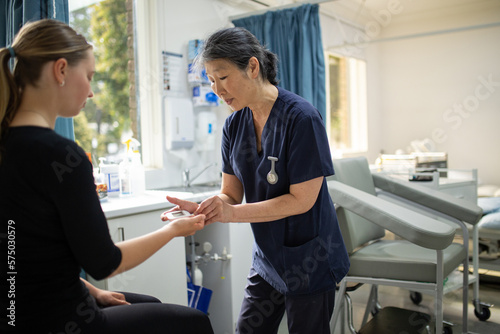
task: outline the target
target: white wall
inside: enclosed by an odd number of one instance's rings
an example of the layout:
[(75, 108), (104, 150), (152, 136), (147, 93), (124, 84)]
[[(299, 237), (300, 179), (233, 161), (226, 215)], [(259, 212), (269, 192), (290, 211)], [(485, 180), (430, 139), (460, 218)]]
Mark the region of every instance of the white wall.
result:
[[(500, 185), (500, 175), (495, 172), (500, 163), (500, 151), (495, 147), (500, 138), (500, 131), (496, 131), (500, 120), (500, 42), (500, 26), (490, 28), (469, 30), (369, 44), (364, 49), (368, 75), (368, 151), (363, 153), (372, 163), (382, 149), (386, 153), (393, 153), (398, 149), (407, 149), (411, 141), (429, 138), (435, 143), (437, 150), (448, 152), (450, 168), (479, 168), (480, 183)], [(393, 14), (383, 27), (370, 35), (370, 40), (466, 27), (500, 21), (500, 1), (481, 0), (472, 2), (460, 1), (457, 5), (436, 10), (425, 10), (424, 1), (417, 3), (401, 1), (401, 13)], [(159, 42), (161, 49), (186, 55), (187, 41), (191, 39), (202, 39), (218, 28), (230, 25), (227, 17), (252, 9), (217, 1), (195, 0), (180, 2), (169, 0), (158, 2)], [(189, 161), (197, 161), (202, 165), (212, 161), (220, 162), (220, 153), (217, 148), (214, 152), (201, 154), (195, 150), (173, 154), (165, 152), (164, 162), (166, 171), (156, 174), (155, 184), (163, 186), (175, 185), (181, 181), (181, 169), (193, 166)], [(330, 16), (321, 15), (324, 47), (329, 47), (334, 21)], [(216, 108), (220, 126), (229, 113), (226, 107)], [(373, 12), (360, 24), (378, 22)], [(465, 104), (470, 109), (457, 113), (456, 104)], [(423, 5), (417, 13), (410, 13), (411, 6)], [(207, 177), (216, 177), (216, 168)], [(489, 86), (484, 86), (483, 81), (492, 82)]]
[[(153, 0), (152, 5), (156, 12), (158, 25), (157, 35), (159, 50), (183, 55), (183, 70), (186, 74), (183, 81), (178, 84), (182, 87), (178, 97), (191, 98), (191, 88), (187, 82), (187, 62), (188, 41), (195, 39), (204, 39), (212, 32), (229, 24), (227, 17), (241, 12), (241, 10), (217, 1), (193, 0), (180, 2), (172, 0), (159, 1)], [(206, 182), (220, 179), (221, 160), (220, 147), (221, 129), (224, 121), (231, 111), (227, 106), (194, 108), (195, 117), (198, 112), (207, 110), (215, 113), (218, 119), (217, 136), (214, 150), (208, 151), (199, 151), (196, 146), (191, 149), (183, 149), (166, 151), (164, 140), (157, 139), (154, 145), (162, 145), (163, 169), (148, 171), (147, 178), (147, 187), (156, 189), (173, 186), (178, 186), (182, 184), (182, 171), (187, 168), (196, 167), (190, 175), (196, 175), (205, 166), (213, 162), (219, 163), (216, 168), (211, 168), (201, 175), (195, 182)], [(159, 63), (155, 73), (150, 76), (162, 78), (162, 69)], [(164, 138), (164, 135), (157, 138)]]
[[(337, 11), (324, 12), (320, 10), (320, 20), (322, 32), (322, 41), (324, 49), (340, 55), (363, 59), (367, 62), (367, 119), (368, 141), (368, 152), (345, 153), (331, 152), (334, 157), (341, 155), (344, 157), (365, 155), (369, 161), (373, 163), (378, 156), (383, 145), (382, 144), (383, 123), (381, 115), (381, 88), (379, 83), (381, 76), (379, 61), (379, 44), (367, 45), (352, 45), (344, 47), (337, 46), (353, 43), (359, 39), (357, 37), (365, 33), (364, 24), (343, 19), (344, 23), (339, 23), (336, 18), (343, 17), (335, 12), (342, 13), (341, 8), (335, 8)], [(364, 18), (362, 22), (370, 22), (370, 18)], [(351, 17), (352, 15), (343, 14), (347, 17)], [(352, 27), (349, 22), (353, 23)]]
[[(500, 185), (500, 176), (497, 171), (500, 164), (500, 130), (500, 26), (490, 28), (463, 31), (373, 44), (369, 48), (378, 48), (378, 56), (372, 64), (378, 65), (378, 76), (371, 78), (368, 89), (377, 91), (377, 100), (373, 101), (380, 111), (379, 129), (372, 128), (368, 138), (375, 138), (374, 143), (381, 143), (378, 148), (370, 147), (370, 151), (383, 149), (387, 153), (393, 153), (397, 149), (405, 149), (412, 140), (430, 138), (436, 145), (437, 150), (448, 152), (449, 168), (478, 168), (480, 182)], [(500, 21), (500, 1), (480, 1), (474, 5), (423, 12), (417, 15), (394, 17), (388, 26), (382, 30), (381, 37), (398, 36), (478, 25)], [(462, 112), (457, 112), (456, 105), (465, 105)]]

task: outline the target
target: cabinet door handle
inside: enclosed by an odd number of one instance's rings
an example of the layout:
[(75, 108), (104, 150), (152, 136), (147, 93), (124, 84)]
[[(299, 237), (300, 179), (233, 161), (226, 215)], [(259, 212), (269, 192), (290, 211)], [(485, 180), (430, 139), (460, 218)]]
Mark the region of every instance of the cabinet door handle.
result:
[(118, 234), (119, 239), (118, 241), (120, 242), (125, 240), (124, 228), (123, 227), (119, 227), (118, 230), (118, 232), (119, 236)]

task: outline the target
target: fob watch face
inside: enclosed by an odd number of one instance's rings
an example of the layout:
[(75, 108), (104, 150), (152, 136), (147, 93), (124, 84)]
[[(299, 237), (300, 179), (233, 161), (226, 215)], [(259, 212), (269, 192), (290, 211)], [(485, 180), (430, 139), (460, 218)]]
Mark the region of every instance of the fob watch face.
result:
[(268, 173), (267, 176), (267, 180), (270, 184), (274, 184), (276, 183), (278, 178), (276, 174), (274, 173)]
[(270, 184), (274, 184), (277, 183), (278, 180), (278, 176), (275, 170), (275, 164), (278, 160), (278, 158), (277, 157), (269, 156), (268, 159), (269, 160), (271, 161), (271, 169), (267, 175), (267, 180)]

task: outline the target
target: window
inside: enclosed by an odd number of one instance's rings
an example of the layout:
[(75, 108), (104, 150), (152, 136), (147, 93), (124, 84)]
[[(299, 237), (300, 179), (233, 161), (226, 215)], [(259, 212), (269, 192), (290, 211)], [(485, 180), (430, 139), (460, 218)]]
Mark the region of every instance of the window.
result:
[(136, 106), (134, 52), (132, 0), (106, 0), (102, 1), (82, 0), (70, 0), (70, 25), (78, 32), (85, 36), (88, 41), (94, 46), (94, 53), (96, 60), (96, 72), (92, 84), (94, 98), (88, 100), (85, 109), (74, 119), (75, 139), (84, 150), (91, 153), (94, 165), (98, 164), (97, 157), (107, 157), (111, 160), (118, 160), (117, 155), (123, 148), (122, 142), (131, 137), (138, 138), (137, 110)]
[(327, 110), (327, 128), (332, 152), (337, 154), (357, 152), (362, 152), (367, 150), (367, 114), (366, 91), (366, 62), (355, 58), (349, 57), (339, 56), (332, 53), (326, 53), (327, 93), (327, 106), (329, 106), (329, 110)]

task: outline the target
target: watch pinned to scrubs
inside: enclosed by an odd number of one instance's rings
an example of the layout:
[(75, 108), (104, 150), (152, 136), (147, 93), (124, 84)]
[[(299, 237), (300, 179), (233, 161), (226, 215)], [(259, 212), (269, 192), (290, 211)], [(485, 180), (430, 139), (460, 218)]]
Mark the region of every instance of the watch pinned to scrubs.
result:
[(279, 161), (277, 157), (268, 156), (268, 160), (272, 161), (271, 162), (271, 169), (269, 173), (267, 175), (267, 181), (271, 184), (276, 184), (278, 180), (278, 176), (275, 170), (275, 162)]

